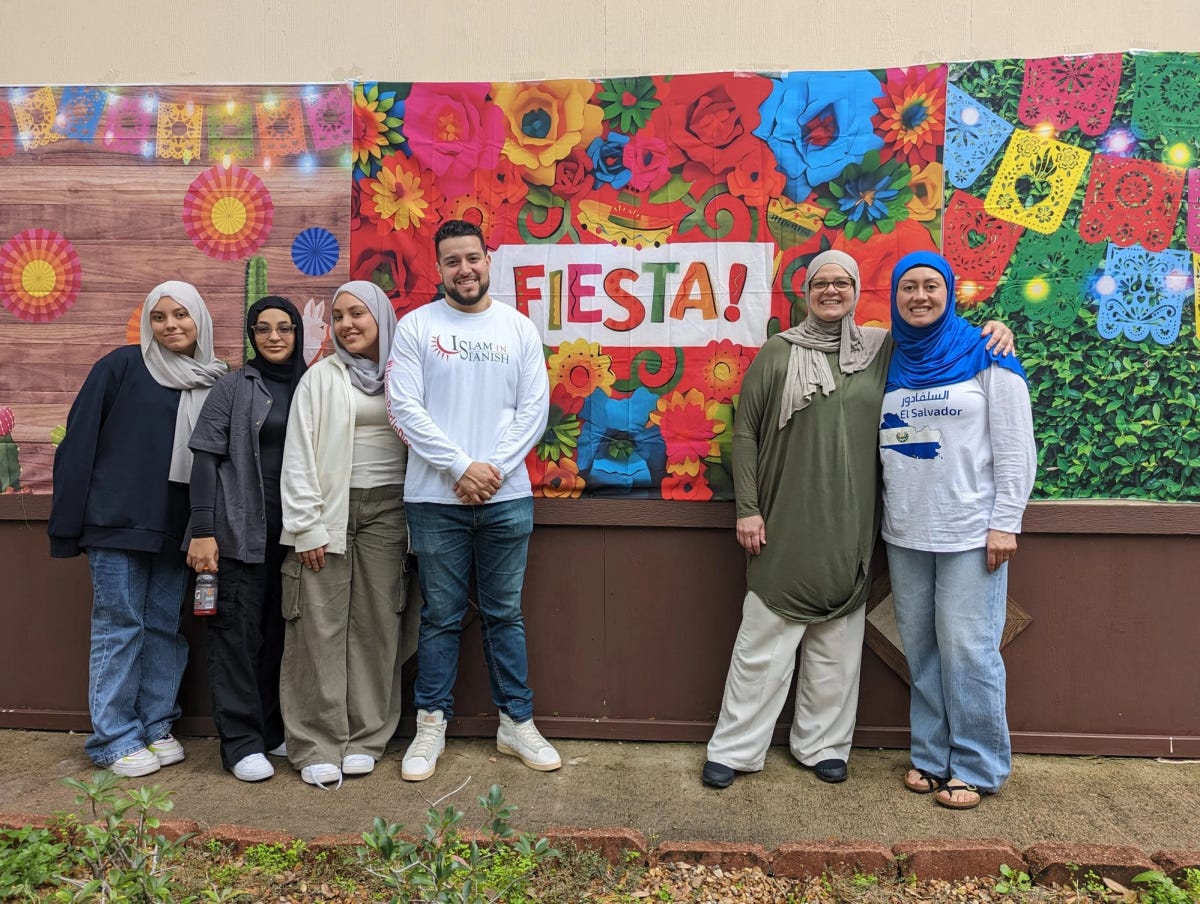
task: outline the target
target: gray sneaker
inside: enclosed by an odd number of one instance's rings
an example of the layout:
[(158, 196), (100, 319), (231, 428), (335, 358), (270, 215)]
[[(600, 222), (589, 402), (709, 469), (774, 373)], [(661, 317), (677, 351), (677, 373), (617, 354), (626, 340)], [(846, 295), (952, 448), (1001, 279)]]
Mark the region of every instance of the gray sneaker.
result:
[(518, 723), (514, 722), (507, 714), (501, 712), (496, 745), (499, 752), (520, 758), (527, 766), (538, 771), (553, 771), (562, 767), (561, 758), (555, 749), (539, 732), (531, 719)]
[(434, 774), (438, 758), (444, 749), (446, 724), (443, 713), (439, 711), (430, 712), (422, 709), (417, 712), (416, 733), (402, 760), (402, 779), (409, 781), (423, 781)]

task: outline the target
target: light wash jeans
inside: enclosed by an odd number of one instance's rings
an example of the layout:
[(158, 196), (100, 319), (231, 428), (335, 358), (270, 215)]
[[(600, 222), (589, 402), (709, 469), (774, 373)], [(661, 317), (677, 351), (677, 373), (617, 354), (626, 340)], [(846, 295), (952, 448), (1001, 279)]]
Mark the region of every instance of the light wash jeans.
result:
[(85, 743), (85, 750), (94, 762), (103, 767), (166, 736), (181, 713), (177, 697), (188, 654), (187, 642), (179, 630), (188, 570), (182, 552), (176, 549), (153, 553), (91, 547), (87, 552), (94, 592), (89, 667), (89, 709), (94, 732)]
[(986, 550), (982, 548), (952, 553), (932, 553), (888, 544), (887, 550), (896, 620), (911, 674), (911, 758), (913, 766), (943, 777), (954, 777), (989, 792), (997, 791), (1011, 772), (1011, 748), (1006, 716), (1006, 674), (999, 647), (1006, 616), (1007, 563), (990, 574), (986, 569)]
[(470, 576), (475, 576), (483, 642), (494, 705), (518, 723), (533, 717), (532, 693), (528, 685), (528, 666), (521, 598), (528, 547), (533, 525), (533, 499), (527, 497), (482, 505), (414, 503), (406, 504), (412, 548), (418, 559), (418, 574), (423, 597), (418, 646), (418, 674), (415, 686), (415, 703), (418, 709), (442, 712), (448, 720), (452, 715), (453, 689), (456, 680), (463, 618), (467, 610)]

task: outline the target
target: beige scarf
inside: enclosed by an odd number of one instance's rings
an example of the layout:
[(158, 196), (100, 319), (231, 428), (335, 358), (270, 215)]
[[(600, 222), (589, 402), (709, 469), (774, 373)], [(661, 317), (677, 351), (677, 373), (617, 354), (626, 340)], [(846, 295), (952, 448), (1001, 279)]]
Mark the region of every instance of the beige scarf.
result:
[(817, 255), (809, 265), (804, 285), (805, 299), (811, 299), (810, 284), (815, 274), (826, 264), (834, 264), (842, 268), (854, 281), (854, 296), (851, 308), (841, 320), (835, 323), (827, 323), (815, 317), (810, 303), (807, 317), (803, 322), (778, 335), (793, 346), (790, 353), (778, 425), (782, 430), (794, 413), (808, 407), (818, 389), (827, 396), (837, 387), (826, 356), (830, 352), (839, 352), (839, 369), (843, 375), (866, 370), (878, 353), (887, 334), (885, 329), (859, 326), (853, 316), (860, 296), (861, 286), (857, 262), (850, 255), (832, 249)]

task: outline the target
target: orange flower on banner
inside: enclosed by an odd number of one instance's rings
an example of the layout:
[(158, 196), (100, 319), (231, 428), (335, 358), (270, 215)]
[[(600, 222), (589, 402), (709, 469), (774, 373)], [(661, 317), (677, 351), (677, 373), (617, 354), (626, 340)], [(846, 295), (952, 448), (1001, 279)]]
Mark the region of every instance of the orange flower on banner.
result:
[(443, 199), (435, 185), (432, 173), (427, 170), (422, 171), (414, 160), (401, 153), (384, 158), (376, 177), (361, 180), (362, 197), (361, 210), (375, 224), (379, 234), (385, 235), (394, 230), (416, 230), (435, 225), (438, 221), (438, 211)]
[(521, 176), (522, 170), (506, 158), (502, 156), (493, 168), (476, 170), (474, 174), (475, 194), (493, 204), (508, 203), (519, 205), (524, 202), (530, 188)]
[(700, 474), (701, 458), (716, 456), (718, 450), (714, 437), (724, 429), (724, 424), (715, 417), (716, 402), (707, 402), (699, 389), (690, 389), (685, 394), (677, 391), (658, 399), (656, 410), (649, 412), (649, 421), (660, 428), (667, 450), (667, 471), (672, 474), (694, 476)]
[(943, 201), (943, 164), (934, 162), (921, 167), (914, 167), (909, 186), (912, 192), (912, 197), (907, 206), (911, 217), (919, 222), (931, 222), (941, 213)]
[(707, 356), (704, 363), (704, 384), (707, 396), (719, 402), (728, 402), (740, 388), (744, 374), (751, 361), (744, 348), (724, 339), (710, 344), (705, 349)]
[(560, 387), (570, 396), (581, 399), (586, 398), (598, 389), (611, 397), (615, 376), (612, 370), (612, 357), (602, 353), (599, 343), (582, 339), (563, 342), (547, 361), (550, 381), (553, 387)]
[(773, 198), (781, 194), (786, 183), (786, 177), (776, 169), (774, 159), (769, 150), (761, 146), (753, 146), (739, 161), (727, 177), (727, 185), (732, 194), (742, 197), (748, 206), (762, 208)]
[(890, 68), (883, 86), (884, 96), (874, 100), (880, 111), (874, 118), (876, 130), (885, 140), (884, 153), (891, 147), (891, 156), (901, 158), (915, 165), (932, 163), (936, 160), (943, 138), (945, 124), (946, 70), (945, 66), (914, 66), (907, 69)]
[(530, 467), (530, 474), (535, 496), (545, 498), (580, 498), (585, 484), (584, 479), (580, 476), (578, 466), (574, 459), (564, 457), (556, 461), (542, 461), (534, 452), (526, 459)]
[(183, 219), (186, 231), (196, 247), (210, 257), (226, 260), (240, 259), (249, 256), (267, 240), (273, 224), (274, 207), (270, 194), (262, 180), (249, 170), (235, 165), (228, 167), (214, 166), (199, 175), (191, 184), (184, 198)]
[(591, 81), (563, 79), (532, 83), (494, 83), (491, 96), (505, 115), (505, 140), (502, 154), (514, 163), (525, 168), (531, 181), (542, 186), (553, 183), (556, 162), (566, 157), (576, 146), (586, 147), (602, 132), (603, 110), (589, 102), (595, 87)]
[(668, 474), (662, 479), (660, 487), (663, 499), (698, 501), (708, 501), (713, 498), (713, 493), (702, 474), (692, 475), (682, 475)]

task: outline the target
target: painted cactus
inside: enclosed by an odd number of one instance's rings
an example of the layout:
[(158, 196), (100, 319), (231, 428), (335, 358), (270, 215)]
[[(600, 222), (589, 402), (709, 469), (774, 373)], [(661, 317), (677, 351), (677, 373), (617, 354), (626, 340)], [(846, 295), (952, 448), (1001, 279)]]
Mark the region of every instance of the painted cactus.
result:
[(7, 493), (12, 493), (20, 491), (20, 469), (18, 449), (12, 436), (12, 432), (15, 425), (15, 419), (11, 408), (4, 406), (0, 406), (0, 492)]
[[(269, 294), (267, 279), (267, 264), (264, 257), (256, 255), (249, 258), (246, 264), (245, 293), (245, 307), (247, 311), (257, 301)], [(244, 340), (244, 361), (249, 360), (253, 355), (253, 350), (247, 334)]]

